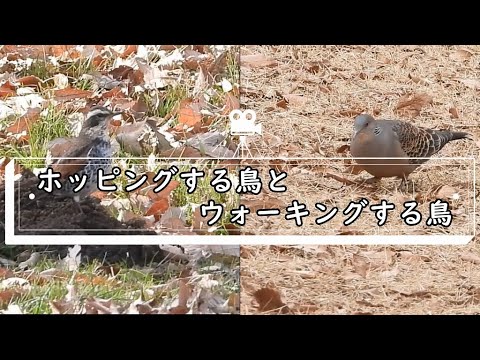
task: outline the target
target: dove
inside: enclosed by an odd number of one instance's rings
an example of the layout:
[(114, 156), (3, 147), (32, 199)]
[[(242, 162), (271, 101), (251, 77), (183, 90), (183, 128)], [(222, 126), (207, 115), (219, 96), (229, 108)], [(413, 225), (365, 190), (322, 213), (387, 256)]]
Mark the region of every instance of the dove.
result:
[(451, 141), (463, 139), (471, 139), (471, 135), (465, 132), (459, 132), (444, 130), (435, 130), (416, 126), (401, 120), (377, 120), (367, 114), (362, 114), (356, 117), (354, 124), (354, 130), (350, 147), (351, 155), (355, 158), (393, 158), (391, 159), (356, 159), (357, 164), (364, 170), (374, 176), (369, 181), (390, 177), (397, 177), (402, 179), (402, 185), (406, 183), (409, 175), (418, 167), (438, 152)]

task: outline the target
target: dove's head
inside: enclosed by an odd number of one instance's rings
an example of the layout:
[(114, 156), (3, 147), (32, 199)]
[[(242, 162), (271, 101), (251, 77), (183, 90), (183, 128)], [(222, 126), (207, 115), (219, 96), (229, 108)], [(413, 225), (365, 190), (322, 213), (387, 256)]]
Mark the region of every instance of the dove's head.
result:
[(353, 136), (354, 138), (357, 133), (366, 129), (371, 129), (373, 132), (373, 130), (376, 126), (376, 121), (371, 115), (365, 114), (360, 114), (355, 118), (354, 125), (354, 132)]

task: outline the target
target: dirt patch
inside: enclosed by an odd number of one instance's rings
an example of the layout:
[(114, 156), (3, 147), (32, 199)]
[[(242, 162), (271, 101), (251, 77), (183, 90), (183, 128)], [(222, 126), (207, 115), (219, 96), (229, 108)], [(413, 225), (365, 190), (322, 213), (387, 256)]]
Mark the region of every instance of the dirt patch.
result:
[[(92, 198), (85, 199), (81, 204), (83, 214), (70, 198), (59, 199), (37, 189), (38, 179), (32, 172), (25, 171), (20, 180), (16, 182), (16, 198), (20, 206), (15, 206), (15, 233), (25, 235), (65, 235), (69, 234), (82, 235), (150, 235), (155, 236), (155, 232), (143, 229), (143, 222), (134, 220), (127, 223), (119, 222), (100, 205), (99, 200)], [(126, 261), (130, 263), (143, 264), (161, 260), (163, 255), (158, 246), (82, 246), (82, 254), (86, 260), (95, 258), (109, 262)], [(66, 256), (68, 246), (35, 246), (36, 251), (47, 250), (51, 256)], [(0, 244), (0, 251), (12, 258), (29, 247), (19, 246), (11, 247)], [(0, 184), (0, 219), (5, 219), (5, 192), (4, 185)], [(4, 237), (4, 224), (0, 223), (1, 236)], [(35, 199), (31, 201), (29, 194), (35, 194)]]

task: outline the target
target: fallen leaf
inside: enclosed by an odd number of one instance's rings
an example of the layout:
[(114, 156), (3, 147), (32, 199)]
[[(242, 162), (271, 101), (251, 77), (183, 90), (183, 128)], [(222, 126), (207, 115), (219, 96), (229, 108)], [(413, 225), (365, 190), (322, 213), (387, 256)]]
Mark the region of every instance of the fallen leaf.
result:
[(450, 54), (450, 58), (455, 61), (465, 61), (469, 59), (473, 56), (472, 52), (469, 51), (464, 49), (459, 49)]
[(155, 220), (158, 221), (160, 217), (169, 207), (169, 202), (168, 198), (159, 198), (161, 199), (155, 201), (146, 212), (144, 216), (148, 216), (152, 215), (155, 216)]
[(235, 110), (240, 108), (240, 103), (238, 97), (234, 95), (231, 93), (227, 93), (226, 96), (226, 101), (224, 109), (222, 112), (223, 115), (229, 115), (231, 111)]
[(31, 108), (25, 115), (17, 119), (14, 124), (11, 125), (4, 130), (6, 134), (12, 133), (10, 134), (21, 134), (25, 132), (26, 135), (22, 135), (21, 137), (16, 140), (19, 142), (26, 139), (30, 129), (33, 123), (39, 120), (40, 116), (41, 109), (37, 108)]
[(0, 85), (0, 96), (1, 98), (6, 97), (12, 96), (16, 95), (16, 91), (14, 87), (13, 89), (8, 86), (4, 86), (6, 85), (4, 83), (1, 87)]
[(189, 126), (193, 126), (197, 123), (201, 122), (202, 118), (201, 110), (198, 102), (197, 102), (192, 99), (185, 99), (181, 101), (180, 105), (179, 116), (179, 120), (178, 118), (179, 123), (185, 124)]
[(178, 306), (187, 306), (188, 301), (190, 297), (192, 294), (192, 288), (188, 283), (189, 278), (185, 278), (180, 278), (179, 281)]
[(233, 308), (239, 308), (240, 304), (240, 294), (236, 293), (231, 293), (227, 301), (227, 305)]
[(281, 108), (286, 109), (288, 108), (288, 104), (287, 100), (283, 98), (284, 99), (282, 99), (276, 103), (276, 106)]
[(307, 71), (313, 74), (315, 74), (319, 72), (320, 68), (320, 63), (318, 62), (309, 62), (308, 64)]
[(408, 94), (401, 97), (398, 104), (395, 108), (395, 112), (404, 116), (414, 117), (419, 115), (421, 110), (426, 106), (433, 103), (433, 97), (429, 95), (421, 93), (423, 94)]
[(180, 315), (187, 314), (190, 310), (188, 307), (184, 306), (177, 306), (173, 307), (168, 310), (169, 314), (175, 314)]
[(456, 108), (451, 108), (449, 109), (449, 113), (450, 113), (452, 118), (454, 119), (458, 119), (459, 117), (459, 116), (458, 112)]
[(25, 86), (36, 87), (41, 81), (39, 78), (33, 75), (29, 75), (18, 79), (15, 81), (23, 86)]
[(91, 97), (93, 94), (93, 92), (88, 90), (84, 90), (72, 88), (66, 88), (64, 89), (59, 89), (54, 91), (55, 99), (57, 101), (63, 102), (70, 101), (76, 99), (82, 99)]
[(76, 245), (68, 248), (68, 253), (66, 257), (62, 259), (61, 263), (65, 268), (65, 269), (69, 271), (73, 271), (77, 270), (80, 264), (81, 260), (81, 247), (80, 245)]
[(255, 299), (259, 305), (259, 311), (263, 312), (281, 309), (281, 313), (285, 314), (291, 312), (287, 305), (281, 300), (281, 295), (277, 290), (270, 288), (263, 288), (254, 292), (253, 295)]
[(352, 264), (356, 273), (357, 273), (364, 278), (366, 278), (368, 272), (370, 267), (370, 263), (368, 261), (366, 257), (360, 255), (354, 254), (352, 256)]
[(350, 150), (350, 146), (346, 144), (343, 145), (336, 149), (336, 152), (340, 154), (343, 153), (345, 153)]
[(252, 55), (245, 55), (241, 56), (241, 66), (249, 67), (252, 68), (269, 67), (273, 67), (277, 65), (277, 61), (274, 60), (262, 54), (256, 54)]
[(461, 255), (461, 259), (465, 261), (470, 262), (476, 265), (480, 265), (480, 256), (476, 254), (469, 252), (471, 253), (465, 253)]
[(22, 291), (18, 289), (8, 289), (10, 290), (0, 291), (0, 306), (4, 306), (8, 304), (12, 301), (18, 298), (22, 295)]
[(171, 180), (167, 186), (159, 192), (154, 192), (153, 189), (149, 189), (148, 193), (147, 191), (147, 196), (153, 200), (166, 199), (170, 196), (170, 193), (178, 187), (180, 183), (176, 180)]
[(128, 45), (125, 50), (121, 55), (122, 58), (126, 58), (137, 51), (137, 45)]
[(352, 228), (349, 226), (342, 226), (338, 231), (337, 235), (364, 235), (365, 233), (359, 230)]
[(3, 268), (0, 268), (0, 279), (6, 279), (12, 277), (14, 277), (14, 274), (12, 270), (5, 268), (1, 267)]
[(448, 185), (444, 185), (439, 188), (436, 192), (435, 197), (438, 199), (447, 200), (454, 199), (458, 197), (459, 199), (459, 194), (457, 190), (454, 188)]

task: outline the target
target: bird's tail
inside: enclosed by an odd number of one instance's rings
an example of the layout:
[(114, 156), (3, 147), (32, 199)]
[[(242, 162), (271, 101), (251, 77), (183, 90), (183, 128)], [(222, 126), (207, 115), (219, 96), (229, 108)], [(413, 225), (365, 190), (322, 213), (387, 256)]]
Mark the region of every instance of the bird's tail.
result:
[(451, 141), (455, 140), (464, 139), (473, 140), (472, 135), (468, 133), (464, 132), (451, 132)]

